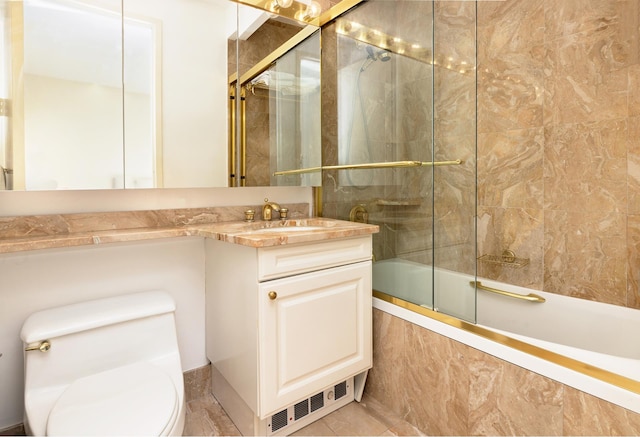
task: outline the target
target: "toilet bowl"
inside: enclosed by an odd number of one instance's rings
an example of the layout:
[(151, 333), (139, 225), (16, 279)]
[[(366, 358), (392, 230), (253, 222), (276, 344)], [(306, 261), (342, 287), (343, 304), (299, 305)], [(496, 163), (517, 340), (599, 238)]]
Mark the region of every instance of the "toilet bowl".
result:
[(25, 428), (30, 435), (182, 435), (185, 418), (184, 386), (174, 321), (175, 303), (166, 292), (153, 291), (106, 298), (45, 310), (32, 314), (24, 323), (21, 334), (25, 347)]

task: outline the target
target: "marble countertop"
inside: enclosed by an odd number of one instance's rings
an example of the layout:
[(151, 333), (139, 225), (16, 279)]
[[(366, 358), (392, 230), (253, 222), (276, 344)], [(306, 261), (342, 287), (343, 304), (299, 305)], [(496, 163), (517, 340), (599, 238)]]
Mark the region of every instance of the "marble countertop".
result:
[(380, 228), (376, 225), (365, 224), (326, 218), (303, 218), (303, 219), (264, 221), (250, 223), (244, 222), (220, 223), (196, 226), (194, 230), (196, 235), (242, 245), (254, 247), (263, 247), (310, 242), (331, 239), (359, 236), (377, 233)]
[(153, 226), (128, 228), (87, 230), (72, 232), (60, 232), (41, 235), (4, 235), (0, 237), (0, 253), (7, 253), (43, 249), (94, 245), (123, 242), (190, 236), (204, 237), (257, 248), (309, 242), (373, 234), (378, 232), (379, 226), (325, 218), (297, 218), (288, 220), (258, 221), (253, 222), (235, 221), (223, 221), (212, 223), (202, 223), (165, 226)]

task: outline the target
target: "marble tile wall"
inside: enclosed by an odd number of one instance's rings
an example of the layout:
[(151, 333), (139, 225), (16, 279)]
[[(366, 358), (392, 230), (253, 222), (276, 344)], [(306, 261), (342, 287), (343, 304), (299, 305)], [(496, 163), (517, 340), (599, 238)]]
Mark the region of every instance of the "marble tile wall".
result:
[[(163, 228), (237, 221), (241, 221), (245, 219), (244, 211), (251, 209), (261, 212), (262, 204), (256, 205), (211, 207), (111, 212), (10, 216), (0, 217), (0, 241), (9, 241), (13, 239), (64, 236), (70, 234), (74, 234), (105, 231)], [(297, 219), (309, 217), (309, 205), (303, 203), (285, 204), (289, 211), (288, 218)], [(260, 216), (256, 216), (256, 220), (260, 220)]]
[(640, 431), (640, 415), (499, 359), (381, 311), (374, 309), (374, 366), (369, 374), (365, 392), (427, 435), (638, 435)]
[(640, 270), (637, 236), (640, 192), (639, 148), (640, 94), (640, 0), (605, 2), (574, 0), (508, 0), (504, 2), (478, 2), (478, 254), (500, 254), (503, 249), (512, 249), (517, 256), (530, 259), (530, 265), (522, 269), (502, 268), (479, 263), (479, 274), (506, 282), (556, 293), (640, 309), (638, 285)]
[(248, 90), (245, 102), (246, 113), (245, 114), (246, 120), (246, 178), (245, 180), (246, 186), (270, 186), (270, 99), (271, 91), (263, 89), (257, 89), (255, 95)]

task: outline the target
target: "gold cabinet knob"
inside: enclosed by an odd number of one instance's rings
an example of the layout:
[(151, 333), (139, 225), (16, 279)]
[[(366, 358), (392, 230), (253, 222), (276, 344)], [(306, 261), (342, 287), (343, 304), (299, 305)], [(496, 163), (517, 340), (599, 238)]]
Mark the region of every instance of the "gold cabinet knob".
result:
[(277, 297), (277, 293), (274, 291), (270, 291), (268, 294), (269, 299), (271, 300), (275, 300)]

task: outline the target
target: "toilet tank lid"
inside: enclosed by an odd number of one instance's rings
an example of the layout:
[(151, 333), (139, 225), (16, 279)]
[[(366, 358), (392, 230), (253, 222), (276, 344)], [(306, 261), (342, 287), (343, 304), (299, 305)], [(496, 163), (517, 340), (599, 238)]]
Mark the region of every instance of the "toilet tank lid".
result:
[(21, 340), (26, 343), (31, 343), (109, 325), (175, 311), (175, 302), (169, 294), (163, 291), (148, 291), (93, 300), (68, 305), (44, 310), (34, 313), (27, 318), (23, 325), (21, 332)]

